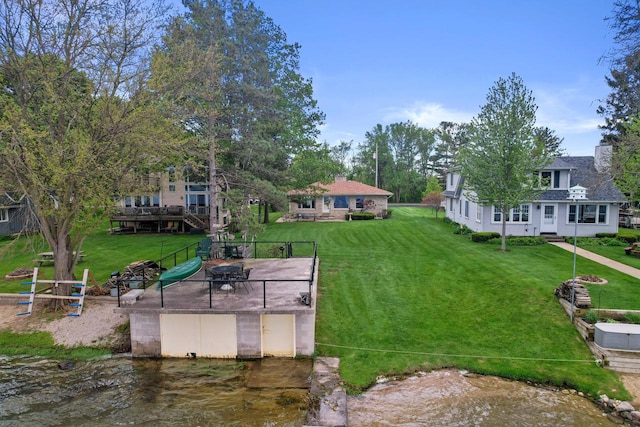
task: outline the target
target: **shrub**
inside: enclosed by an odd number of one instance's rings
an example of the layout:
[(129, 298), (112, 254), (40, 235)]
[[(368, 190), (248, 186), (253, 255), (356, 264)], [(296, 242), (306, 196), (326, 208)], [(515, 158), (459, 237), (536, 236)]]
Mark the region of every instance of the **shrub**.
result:
[(390, 218), (392, 214), (392, 210), (390, 209), (386, 209), (381, 212), (381, 215), (383, 219), (388, 219)]
[(375, 214), (371, 212), (356, 212), (358, 213), (345, 214), (345, 220), (348, 220), (350, 216), (352, 220), (371, 220), (375, 219)]
[(446, 217), (443, 217), (442, 221), (444, 222), (442, 223), (449, 224), (454, 222), (450, 219), (451, 218), (445, 216)]
[(462, 225), (460, 225), (454, 230), (454, 234), (464, 235), (468, 235), (473, 233), (473, 230), (472, 230), (466, 226)]
[(599, 321), (599, 317), (597, 313), (595, 311), (589, 310), (585, 315), (583, 319), (584, 319), (584, 321), (588, 323), (593, 324), (597, 323)]
[(501, 235), (497, 232), (475, 232), (471, 234), (471, 240), (475, 242), (486, 242), (492, 239), (500, 239)]
[(636, 324), (640, 324), (640, 314), (631, 312), (627, 312), (626, 314), (625, 312), (624, 318), (626, 322)]
[(619, 233), (618, 235), (618, 239), (623, 241), (627, 244), (630, 245), (635, 242), (639, 240), (638, 236), (634, 234), (629, 234)]
[[(591, 238), (583, 237), (578, 239), (578, 244), (584, 246), (624, 246), (628, 244), (624, 241), (620, 240), (617, 238), (613, 237)], [(569, 243), (573, 244), (573, 238), (571, 238)], [(605, 234), (610, 234), (609, 232)]]
[(596, 238), (615, 238), (617, 237), (617, 233), (596, 233)]
[(543, 245), (547, 243), (546, 238), (538, 236), (537, 237), (529, 236), (509, 236), (508, 239), (508, 244), (514, 246), (532, 246)]

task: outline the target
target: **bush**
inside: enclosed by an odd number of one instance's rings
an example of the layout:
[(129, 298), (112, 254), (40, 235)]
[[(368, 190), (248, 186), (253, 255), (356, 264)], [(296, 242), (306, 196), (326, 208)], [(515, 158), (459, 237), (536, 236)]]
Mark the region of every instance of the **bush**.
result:
[[(625, 246), (628, 244), (624, 241), (614, 237), (592, 238), (583, 237), (578, 239), (578, 244), (582, 246)], [(573, 238), (571, 238), (569, 243), (573, 244)], [(610, 234), (609, 232), (605, 234)]]
[(591, 310), (589, 310), (585, 315), (583, 319), (584, 319), (584, 321), (588, 323), (593, 324), (597, 323), (599, 321), (599, 317), (597, 313)]
[(617, 237), (617, 233), (596, 233), (596, 237), (599, 238), (615, 238)]
[(631, 312), (627, 312), (624, 316), (625, 321), (629, 323), (636, 324), (640, 324), (640, 314)]
[(387, 210), (383, 210), (381, 213), (383, 219), (388, 219), (390, 218), (392, 214), (392, 210), (390, 209), (385, 209)]
[(375, 214), (371, 212), (356, 212), (358, 213), (345, 214), (345, 220), (349, 220), (349, 216), (353, 220), (371, 220), (375, 219)]
[(638, 236), (634, 234), (629, 234), (619, 233), (617, 238), (620, 240), (624, 241), (626, 244), (630, 245), (635, 242), (639, 240)]
[(532, 246), (543, 245), (547, 243), (546, 238), (538, 236), (537, 237), (529, 236), (508, 236), (508, 244), (514, 246)]
[(497, 232), (475, 232), (471, 234), (471, 240), (475, 242), (486, 242), (492, 239), (500, 239), (501, 235)]
[(464, 235), (468, 235), (473, 233), (473, 230), (472, 230), (466, 226), (462, 225), (460, 225), (454, 230), (454, 234)]

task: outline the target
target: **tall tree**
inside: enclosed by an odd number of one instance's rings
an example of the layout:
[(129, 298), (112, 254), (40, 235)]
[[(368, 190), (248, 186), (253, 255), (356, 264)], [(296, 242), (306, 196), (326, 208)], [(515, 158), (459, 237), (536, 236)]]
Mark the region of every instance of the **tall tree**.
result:
[(441, 184), (445, 184), (446, 175), (454, 164), (455, 160), (463, 146), (468, 142), (468, 134), (469, 124), (465, 123), (446, 122), (441, 122), (434, 131), (436, 142), (432, 161), (434, 170), (438, 175)]
[(552, 160), (547, 149), (536, 140), (535, 124), (537, 107), (531, 91), (526, 88), (522, 79), (514, 73), (508, 79), (500, 78), (489, 91), (486, 104), (481, 107), (481, 111), (472, 121), (469, 135), (470, 141), (462, 150), (459, 157), (466, 188), (471, 191), (464, 193), (472, 200), (486, 206), (493, 206), (500, 211), (502, 222), (502, 237), (501, 250), (506, 251), (506, 220), (509, 210), (533, 199), (543, 191), (537, 180), (535, 172), (541, 170)]
[(337, 174), (344, 173), (344, 166), (338, 160), (334, 158), (332, 150), (327, 143), (324, 143), (300, 152), (296, 154), (292, 162), (289, 173), (292, 181), (292, 187), (298, 189), (303, 189), (315, 182), (321, 182), (325, 183), (332, 182)]
[[(153, 44), (155, 27), (166, 11), (160, 3), (142, 3), (131, 0), (106, 0), (98, 2), (63, 0), (2, 0), (0, 6), (0, 175), (4, 187), (14, 186), (31, 200), (43, 234), (54, 254), (54, 273), (57, 280), (71, 280), (84, 239), (116, 195), (132, 189), (132, 172), (143, 169), (148, 170), (162, 154), (162, 146), (173, 132), (159, 116), (144, 89), (147, 72), (145, 59), (149, 45)], [(68, 296), (71, 287), (62, 285), (56, 291)]]
[(636, 0), (616, 0), (613, 4), (612, 16), (605, 18), (614, 33), (614, 46), (602, 58), (608, 60), (611, 68), (611, 75), (605, 78), (611, 92), (604, 101), (604, 104), (598, 107), (597, 112), (605, 118), (605, 124), (603, 128), (603, 141), (614, 146), (625, 137), (626, 126), (630, 119), (638, 115), (640, 111), (640, 3)]
[[(299, 45), (287, 43), (286, 34), (251, 1), (239, 0), (183, 0), (187, 11), (184, 16), (176, 18), (172, 26), (181, 30), (168, 33), (163, 50), (180, 49), (191, 40), (200, 50), (212, 52), (213, 72), (197, 75), (191, 82), (191, 92), (204, 102), (198, 106), (191, 104), (193, 128), (209, 143), (211, 182), (215, 182), (215, 174), (222, 173), (232, 188), (238, 188), (259, 198), (264, 203), (282, 203), (284, 192), (277, 187), (286, 183), (285, 175), (293, 155), (313, 143), (318, 133), (317, 127), (324, 118), (312, 96), (312, 83), (299, 74)], [(177, 73), (174, 79), (176, 85), (185, 84)], [(200, 114), (204, 107), (212, 114)], [(190, 67), (197, 69), (198, 63), (190, 63)]]

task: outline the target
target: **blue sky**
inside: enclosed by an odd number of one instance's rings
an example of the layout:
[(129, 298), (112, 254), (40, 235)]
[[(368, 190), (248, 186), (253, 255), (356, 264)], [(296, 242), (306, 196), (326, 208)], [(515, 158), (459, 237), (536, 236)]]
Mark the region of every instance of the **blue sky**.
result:
[(354, 142), (354, 148), (376, 124), (387, 124), (410, 120), (425, 127), (434, 128), (442, 121), (469, 122), (485, 103), (488, 91), (500, 77), (506, 78), (514, 72), (523, 78), (525, 84), (533, 93), (538, 107), (537, 125), (550, 127), (564, 140), (563, 147), (569, 155), (592, 155), (601, 137), (597, 126), (604, 122), (595, 110), (610, 92), (604, 78), (608, 73), (608, 63), (598, 61), (612, 46), (613, 35), (604, 18), (611, 15), (612, 1), (602, 0), (437, 0), (398, 0), (394, 2), (369, 0), (254, 0), (256, 5), (286, 32), (288, 41), (301, 44), (301, 74), (313, 79), (314, 95), (327, 118), (319, 140), (333, 145), (341, 140)]

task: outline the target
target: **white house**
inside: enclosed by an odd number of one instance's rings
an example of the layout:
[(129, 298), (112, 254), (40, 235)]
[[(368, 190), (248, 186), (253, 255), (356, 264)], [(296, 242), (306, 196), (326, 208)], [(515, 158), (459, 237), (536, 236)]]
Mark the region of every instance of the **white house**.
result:
[[(578, 219), (577, 232), (578, 236), (594, 236), (598, 233), (616, 233), (618, 229), (619, 208), (626, 198), (615, 185), (608, 171), (608, 166), (611, 153), (611, 146), (598, 145), (595, 151), (595, 156), (573, 156), (559, 157), (543, 170), (539, 172), (540, 182), (548, 183), (548, 187), (537, 199), (514, 208), (508, 213), (506, 235), (531, 236), (546, 235), (573, 236), (576, 231), (576, 210)], [(458, 170), (451, 170), (447, 176), (447, 186), (444, 192), (446, 214), (448, 218), (475, 231), (490, 231), (501, 232), (502, 219), (501, 212), (493, 206), (486, 206), (472, 202), (469, 197), (471, 190), (464, 187), (465, 183)], [(569, 195), (569, 188), (579, 186), (586, 188), (586, 200), (573, 201)]]

